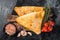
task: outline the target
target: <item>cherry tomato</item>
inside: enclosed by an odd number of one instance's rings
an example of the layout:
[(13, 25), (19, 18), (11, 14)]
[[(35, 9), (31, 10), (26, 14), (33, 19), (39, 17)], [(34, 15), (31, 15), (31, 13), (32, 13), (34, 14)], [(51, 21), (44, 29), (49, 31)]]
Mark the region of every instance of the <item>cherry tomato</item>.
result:
[(50, 26), (49, 25), (48, 22), (44, 23), (45, 28), (46, 27)]
[(47, 27), (43, 27), (42, 32), (47, 32)]
[(52, 26), (54, 26), (54, 22), (53, 21), (49, 21), (49, 24)]
[(53, 27), (49, 26), (48, 28), (48, 32), (52, 31), (53, 29)]

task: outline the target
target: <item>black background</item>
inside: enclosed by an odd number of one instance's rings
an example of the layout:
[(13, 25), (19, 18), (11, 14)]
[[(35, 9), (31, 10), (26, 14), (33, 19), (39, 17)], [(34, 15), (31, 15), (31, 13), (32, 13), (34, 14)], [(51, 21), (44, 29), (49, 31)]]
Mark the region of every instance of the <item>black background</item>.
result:
[[(53, 31), (48, 33), (42, 33), (39, 35), (34, 35), (31, 37), (32, 36), (21, 37), (17, 38), (16, 36), (11, 36), (13, 37), (8, 36), (2, 31), (0, 31), (0, 40), (60, 40), (60, 23), (59, 25), (60, 21), (59, 17), (60, 19), (60, 14), (57, 15), (58, 12), (59, 14), (59, 12), (55, 10), (59, 10), (60, 12), (60, 9), (58, 8), (57, 7), (59, 7), (60, 7), (58, 3), (57, 5), (56, 3), (56, 8), (54, 7), (52, 7), (56, 16), (55, 21), (55, 25)], [(43, 5), (47, 2), (44, 0), (19, 0), (17, 1), (15, 6), (25, 6), (23, 5), (27, 6), (25, 5), (34, 6), (45, 6)], [(12, 14), (14, 14), (16, 13), (12, 11)], [(59, 20), (58, 21), (58, 19), (59, 19)]]

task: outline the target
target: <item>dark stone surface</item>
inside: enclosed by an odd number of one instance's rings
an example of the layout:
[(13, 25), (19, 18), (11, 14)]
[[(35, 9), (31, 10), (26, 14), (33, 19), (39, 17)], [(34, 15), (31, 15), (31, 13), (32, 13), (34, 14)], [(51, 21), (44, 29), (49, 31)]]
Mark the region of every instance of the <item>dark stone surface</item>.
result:
[(53, 31), (48, 33), (42, 33), (42, 34), (41, 37), (42, 35), (42, 40), (60, 40), (60, 27), (59, 26), (55, 26)]
[(25, 37), (21, 37), (23, 36), (19, 37), (15, 36), (17, 35), (11, 36), (6, 35), (2, 30), (0, 33), (0, 40), (40, 40), (41, 36), (39, 39), (39, 36), (38, 36), (33, 33), (33, 36), (29, 36), (29, 35)]
[(11, 14), (12, 11), (14, 6), (15, 6), (16, 2), (16, 0), (10, 0), (12, 1), (8, 0), (0, 0), (0, 29), (3, 29), (4, 24), (6, 23), (6, 19), (8, 14)]
[[(16, 0), (0, 0), (0, 40), (60, 40), (60, 18), (59, 20), (60, 16), (60, 6), (59, 1), (55, 0), (18, 0), (17, 3), (16, 2)], [(48, 6), (50, 3), (50, 8), (51, 6), (54, 10), (56, 16), (55, 20), (55, 24), (54, 29), (52, 32), (46, 33), (40, 33), (42, 34), (38, 36), (34, 35), (31, 37), (29, 36), (25, 37), (21, 37), (17, 38), (16, 36), (12, 36), (12, 37), (6, 35), (2, 30), (4, 26), (4, 24), (6, 24), (7, 13), (8, 14), (14, 13), (13, 14), (15, 13), (11, 11), (13, 10), (13, 8), (15, 5), (16, 4), (16, 6), (30, 5), (33, 6), (33, 5), (36, 6)]]

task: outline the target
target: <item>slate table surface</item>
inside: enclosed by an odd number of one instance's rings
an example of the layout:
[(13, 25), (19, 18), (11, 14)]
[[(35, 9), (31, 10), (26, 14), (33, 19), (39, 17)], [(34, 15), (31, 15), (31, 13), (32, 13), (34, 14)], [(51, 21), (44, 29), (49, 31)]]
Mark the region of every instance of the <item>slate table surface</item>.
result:
[[(45, 2), (40, 0), (35, 0), (33, 1), (33, 0), (0, 0), (0, 40), (60, 40), (60, 4), (59, 4), (60, 1), (58, 0), (58, 3), (57, 0), (46, 0)], [(47, 5), (50, 4), (51, 7), (55, 8), (56, 7), (55, 13), (57, 17), (56, 18), (55, 20), (56, 21), (56, 25), (54, 26), (54, 30), (52, 32), (49, 32), (49, 33), (41, 33), (42, 34), (37, 37), (37, 36), (34, 35), (34, 36), (30, 37), (30, 36), (27, 36), (27, 37), (19, 37), (18, 39), (16, 36), (10, 37), (10, 36), (8, 36), (6, 34), (4, 34), (3, 29), (4, 26), (7, 22), (6, 22), (6, 19), (7, 19), (7, 14), (11, 14), (14, 7), (16, 5), (16, 6), (22, 6), (22, 5), (35, 5), (35, 6), (43, 6), (44, 5), (45, 6)], [(46, 1), (47, 1), (46, 5), (44, 5)], [(33, 3), (33, 2), (35, 2)], [(43, 5), (42, 4), (43, 4)], [(38, 39), (37, 39), (38, 38)]]

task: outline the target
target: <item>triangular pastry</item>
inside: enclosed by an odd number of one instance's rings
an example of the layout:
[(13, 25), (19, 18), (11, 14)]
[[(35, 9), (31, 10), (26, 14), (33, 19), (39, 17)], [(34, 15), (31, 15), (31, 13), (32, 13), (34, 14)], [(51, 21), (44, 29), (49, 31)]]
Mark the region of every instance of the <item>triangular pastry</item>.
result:
[(14, 10), (19, 16), (20, 16), (33, 12), (43, 12), (44, 11), (44, 7), (34, 6), (23, 6), (19, 7), (15, 7)]
[(41, 14), (41, 12), (32, 12), (25, 15), (21, 16), (17, 18), (16, 17), (16, 22), (21, 25), (27, 29), (32, 31), (36, 33), (36, 34), (40, 34), (41, 33), (41, 29), (42, 21), (45, 13), (44, 10)]

